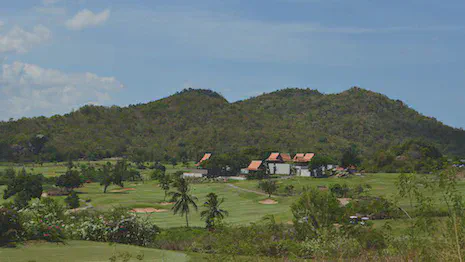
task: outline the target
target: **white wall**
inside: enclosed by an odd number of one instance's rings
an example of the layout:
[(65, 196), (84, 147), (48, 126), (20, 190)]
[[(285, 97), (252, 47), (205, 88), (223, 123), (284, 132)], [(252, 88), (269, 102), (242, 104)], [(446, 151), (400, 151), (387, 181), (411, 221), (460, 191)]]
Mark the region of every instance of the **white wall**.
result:
[(280, 163), (268, 163), (269, 171), (270, 169), (270, 174), (291, 175), (290, 174), (290, 164)]
[(185, 178), (190, 177), (200, 178), (203, 177), (203, 174), (199, 173), (183, 173), (183, 177)]

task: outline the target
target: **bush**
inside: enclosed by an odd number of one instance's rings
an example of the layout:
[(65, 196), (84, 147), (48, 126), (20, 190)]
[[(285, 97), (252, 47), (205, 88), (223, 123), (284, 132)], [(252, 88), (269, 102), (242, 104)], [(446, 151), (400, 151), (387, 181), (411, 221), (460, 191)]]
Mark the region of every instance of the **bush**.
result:
[(82, 212), (71, 217), (67, 227), (70, 237), (74, 239), (107, 242), (113, 242), (143, 246), (147, 246), (152, 243), (155, 237), (161, 230), (146, 218), (139, 217), (134, 213), (130, 213), (127, 209), (121, 208), (117, 208), (109, 212), (103, 213), (98, 213)]
[(66, 203), (68, 208), (72, 209), (77, 208), (80, 206), (79, 199), (79, 197), (75, 191), (72, 191), (65, 199), (65, 203)]
[(0, 208), (0, 246), (3, 246), (11, 244), (19, 240), (22, 233), (22, 228), (19, 220), (19, 216), (17, 212), (13, 210), (5, 208)]
[(51, 242), (63, 242), (65, 238), (65, 220), (64, 207), (57, 201), (51, 198), (44, 198), (39, 201), (35, 201), (27, 208), (20, 210), (22, 225), (25, 231), (26, 239), (39, 240), (45, 240)]

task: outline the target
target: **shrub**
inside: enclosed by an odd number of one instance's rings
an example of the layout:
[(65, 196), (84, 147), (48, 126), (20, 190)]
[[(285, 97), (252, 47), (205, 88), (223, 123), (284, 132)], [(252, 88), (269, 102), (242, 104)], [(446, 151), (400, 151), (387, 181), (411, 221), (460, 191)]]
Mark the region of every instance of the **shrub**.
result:
[(321, 229), (328, 227), (332, 227), (334, 223), (340, 221), (343, 214), (343, 209), (339, 206), (339, 202), (336, 197), (332, 194), (314, 189), (307, 189), (302, 195), (299, 200), (292, 205), (291, 208), (294, 218), (294, 225), (300, 239), (305, 239), (308, 237), (315, 237), (319, 235)]
[(70, 221), (67, 226), (67, 230), (69, 233), (71, 238), (75, 239), (95, 241), (106, 242), (112, 242), (137, 245), (142, 246), (147, 246), (152, 243), (155, 237), (161, 230), (146, 218), (142, 218), (134, 213), (130, 213), (127, 209), (121, 208), (116, 208), (111, 211), (104, 213), (99, 213), (81, 212), (70, 217)]
[(72, 209), (77, 208), (80, 206), (79, 199), (79, 197), (75, 191), (72, 191), (65, 199), (65, 203), (66, 203), (68, 208)]
[(44, 198), (39, 201), (34, 202), (27, 208), (20, 210), (21, 217), (21, 221), (27, 239), (40, 240), (44, 240), (52, 242), (62, 242), (65, 238), (65, 220), (64, 207), (54, 199), (50, 198)]
[(5, 208), (0, 208), (0, 246), (3, 246), (11, 244), (19, 240), (22, 233), (22, 228), (19, 220), (19, 216), (17, 212), (13, 210)]

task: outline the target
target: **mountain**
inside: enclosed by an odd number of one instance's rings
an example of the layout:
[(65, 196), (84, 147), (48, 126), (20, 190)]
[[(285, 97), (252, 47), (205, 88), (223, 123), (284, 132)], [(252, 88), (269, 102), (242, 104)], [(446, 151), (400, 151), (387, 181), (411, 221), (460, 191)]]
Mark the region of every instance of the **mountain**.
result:
[(338, 157), (344, 148), (356, 144), (364, 156), (369, 156), (378, 151), (386, 149), (412, 139), (425, 141), (439, 148), (444, 154), (465, 156), (465, 131), (447, 126), (433, 118), (422, 115), (398, 100), (392, 100), (381, 94), (355, 87), (337, 94), (323, 94), (315, 90), (290, 88), (231, 103), (217, 93), (210, 90), (187, 89), (165, 98), (153, 102), (122, 107), (85, 106), (74, 112), (61, 116), (27, 118), (0, 123), (0, 159), (20, 161), (25, 160), (62, 160), (70, 156), (74, 158), (97, 158), (127, 155), (138, 155), (148, 160), (172, 157), (196, 159), (205, 151), (228, 152), (246, 148), (262, 151), (305, 152), (320, 152)]

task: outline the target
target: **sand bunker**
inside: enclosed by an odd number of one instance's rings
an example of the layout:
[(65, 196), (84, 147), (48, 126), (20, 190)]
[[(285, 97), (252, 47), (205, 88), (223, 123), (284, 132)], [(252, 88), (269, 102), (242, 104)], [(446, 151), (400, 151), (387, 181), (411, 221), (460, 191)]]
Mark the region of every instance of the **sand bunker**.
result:
[(133, 191), (137, 189), (134, 188), (121, 188), (123, 189), (118, 189), (112, 190), (109, 192), (113, 192), (117, 193), (120, 192)]
[(350, 198), (338, 198), (338, 202), (339, 201), (341, 206), (347, 206), (345, 205), (349, 204), (350, 200), (353, 200)]
[(165, 206), (174, 204), (176, 202), (163, 202), (159, 203), (160, 205)]
[(266, 199), (266, 200), (259, 201), (260, 204), (264, 204), (268, 205), (273, 204), (277, 204), (278, 202), (274, 200), (270, 199)]
[(167, 209), (163, 209), (147, 208), (135, 208), (131, 210), (131, 212), (140, 213), (155, 213), (168, 212), (168, 210)]

